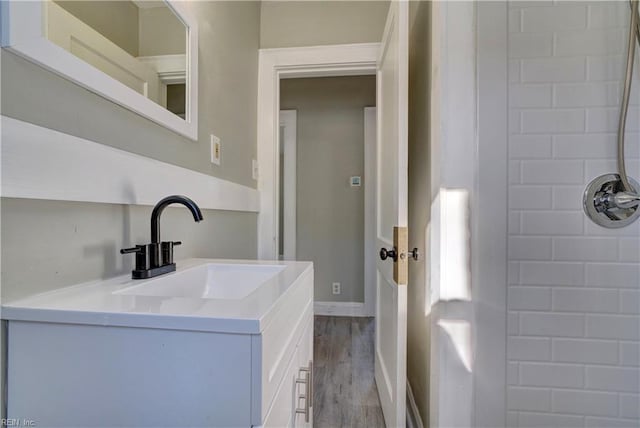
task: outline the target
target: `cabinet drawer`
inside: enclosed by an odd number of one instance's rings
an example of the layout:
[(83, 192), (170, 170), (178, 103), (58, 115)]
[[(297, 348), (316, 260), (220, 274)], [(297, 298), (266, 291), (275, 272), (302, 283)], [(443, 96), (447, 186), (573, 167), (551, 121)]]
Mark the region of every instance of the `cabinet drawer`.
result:
[(313, 319), (313, 271), (306, 275), (290, 290), (291, 295), (287, 300), (287, 305), (277, 309), (275, 316), (260, 335), (252, 336), (252, 360), (254, 364), (252, 370), (252, 422), (258, 426), (264, 420), (286, 371), (308, 322)]
[[(263, 428), (281, 428), (290, 427), (303, 428), (312, 426), (312, 417), (313, 409), (309, 407), (309, 422), (307, 423), (305, 419), (305, 414), (296, 414), (296, 408), (305, 408), (305, 398), (299, 399), (299, 396), (306, 393), (305, 385), (295, 382), (297, 378), (307, 379), (307, 374), (300, 369), (309, 367), (312, 359), (313, 323), (313, 317), (310, 313), (304, 320), (304, 327), (302, 335), (293, 355), (286, 368), (282, 381), (279, 385), (273, 401), (264, 421)], [(309, 375), (308, 381), (312, 382), (312, 377)]]
[[(310, 318), (306, 323), (306, 327), (298, 344), (296, 355), (297, 361), (298, 368), (307, 367), (312, 371), (314, 367), (313, 358), (314, 323), (313, 313)], [(310, 392), (309, 403), (309, 422), (305, 422), (305, 416), (301, 414), (294, 414), (295, 418), (295, 422), (293, 426), (298, 427), (313, 427), (313, 379), (313, 372), (311, 372), (309, 376), (310, 385), (309, 394)], [(304, 385), (298, 385), (299, 392), (305, 394)], [(303, 404), (302, 399), (298, 406), (302, 407)]]

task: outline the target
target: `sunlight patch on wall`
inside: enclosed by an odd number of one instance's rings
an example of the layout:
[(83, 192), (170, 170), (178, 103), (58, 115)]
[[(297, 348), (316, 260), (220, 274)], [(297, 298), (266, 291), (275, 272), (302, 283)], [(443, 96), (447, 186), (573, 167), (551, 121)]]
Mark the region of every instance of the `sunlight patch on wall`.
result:
[(441, 282), (440, 299), (445, 300), (470, 300), (471, 296), (470, 289), (469, 236), (469, 195), (466, 189), (441, 189), (441, 224), (442, 228), (441, 235)]
[(471, 300), (470, 270), (470, 242), (469, 219), (469, 192), (465, 189), (447, 189), (441, 188), (433, 204), (434, 215), (431, 227), (431, 248), (434, 253), (432, 268), (432, 284), (436, 287), (432, 292), (431, 305), (441, 300), (446, 301), (463, 300), (467, 301)]
[(470, 374), (472, 371), (472, 358), (471, 335), (471, 327), (469, 321), (459, 320), (439, 320), (438, 324), (446, 333), (450, 339), (462, 364)]

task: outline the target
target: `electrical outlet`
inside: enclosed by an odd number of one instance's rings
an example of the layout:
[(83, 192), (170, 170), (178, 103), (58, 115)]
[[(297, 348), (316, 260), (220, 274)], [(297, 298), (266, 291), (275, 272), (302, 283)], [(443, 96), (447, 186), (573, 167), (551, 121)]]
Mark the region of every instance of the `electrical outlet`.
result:
[(216, 137), (215, 135), (211, 134), (210, 136), (211, 152), (211, 162), (216, 165), (220, 165), (221, 163), (221, 142), (220, 138)]
[(341, 294), (341, 283), (339, 282), (336, 282), (332, 283), (332, 292), (334, 295), (338, 295)]
[(259, 174), (259, 170), (258, 161), (254, 159), (252, 161), (252, 177), (254, 180), (258, 180)]

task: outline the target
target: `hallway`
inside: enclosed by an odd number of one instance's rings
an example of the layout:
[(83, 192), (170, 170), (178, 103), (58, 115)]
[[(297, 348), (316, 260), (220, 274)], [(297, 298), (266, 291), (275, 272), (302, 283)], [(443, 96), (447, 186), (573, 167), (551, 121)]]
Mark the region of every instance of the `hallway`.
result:
[(374, 377), (374, 318), (316, 316), (314, 328), (314, 390), (313, 415), (315, 428), (366, 427), (376, 428), (385, 426)]

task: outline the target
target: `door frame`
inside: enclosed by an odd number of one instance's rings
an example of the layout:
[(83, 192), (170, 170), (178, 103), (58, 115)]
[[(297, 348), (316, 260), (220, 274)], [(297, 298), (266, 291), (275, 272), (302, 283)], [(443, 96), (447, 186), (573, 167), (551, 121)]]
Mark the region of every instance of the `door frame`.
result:
[[(290, 78), (331, 77), (369, 75), (376, 75), (380, 43), (362, 43), (340, 45), (263, 49), (259, 50), (258, 93), (258, 163), (259, 167), (258, 186), (260, 193), (260, 209), (258, 215), (258, 259), (271, 260), (277, 259), (278, 253), (279, 219), (279, 191), (277, 179), (279, 172), (280, 80)], [(375, 293), (365, 284), (365, 302), (315, 302), (316, 312), (339, 316), (371, 316), (375, 310)], [(368, 178), (367, 182), (375, 183)], [(365, 140), (365, 152), (367, 147)]]
[[(507, 282), (507, 231), (508, 199), (507, 185), (508, 93), (507, 26), (508, 2), (433, 2), (431, 18), (431, 124), (440, 124), (431, 128), (431, 170), (432, 199), (443, 189), (465, 189), (469, 190), (470, 228), (471, 234), (469, 243), (471, 299), (467, 302), (439, 300), (439, 286), (435, 250), (430, 256), (431, 275), (430, 284), (432, 316), (430, 426), (505, 427), (507, 414), (506, 396)], [(451, 354), (445, 352), (443, 328), (439, 323), (448, 319), (468, 321), (471, 329), (471, 370), (464, 372), (452, 364)], [(431, 219), (431, 248), (437, 248), (440, 242), (439, 205), (433, 200)]]
[(473, 424), (478, 427), (507, 427), (507, 363), (506, 359), (507, 321), (507, 267), (508, 243), (507, 239), (508, 199), (508, 47), (507, 43), (508, 27), (508, 2), (478, 2), (476, 6), (476, 79), (478, 86), (476, 109), (477, 117), (476, 195), (473, 205), (477, 208), (473, 226), (476, 231), (472, 246), (472, 277), (476, 284), (473, 291), (474, 311), (476, 328)]
[[(297, 110), (279, 110), (279, 126), (284, 128), (282, 146), (278, 148), (284, 150), (283, 179), (284, 183), (282, 187), (284, 194), (283, 208), (284, 212), (284, 232), (283, 255), (284, 260), (296, 260), (296, 241), (297, 227), (296, 204), (296, 188), (297, 182), (296, 178), (297, 164)], [(282, 234), (278, 231), (278, 239), (282, 239)]]
[(278, 216), (278, 206), (279, 196), (277, 186), (277, 176), (279, 169), (278, 146), (280, 99), (280, 79), (308, 77), (328, 77), (362, 75), (375, 75), (376, 71), (379, 43), (353, 44), (291, 48), (260, 49), (259, 54), (258, 87), (258, 160), (259, 168), (258, 189), (260, 193), (260, 210), (258, 216), (258, 258), (270, 260), (277, 258)]
[(376, 302), (376, 262), (377, 254), (376, 243), (374, 238), (376, 229), (375, 220), (376, 196), (376, 187), (377, 179), (376, 175), (377, 149), (376, 143), (377, 137), (377, 107), (364, 107), (364, 114), (364, 225), (364, 304), (362, 316), (375, 316)]

